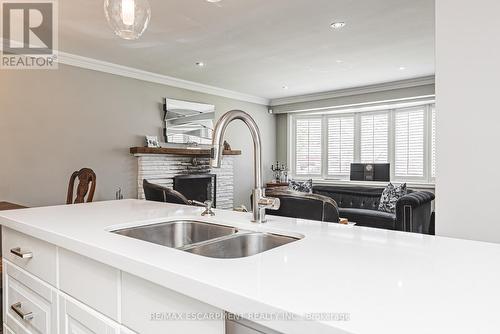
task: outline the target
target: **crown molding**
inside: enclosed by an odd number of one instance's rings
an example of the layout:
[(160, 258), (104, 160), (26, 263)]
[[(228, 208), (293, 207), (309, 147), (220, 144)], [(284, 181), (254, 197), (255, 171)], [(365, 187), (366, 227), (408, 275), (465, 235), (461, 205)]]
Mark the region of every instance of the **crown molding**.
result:
[[(60, 51), (54, 49), (54, 55), (56, 55), (56, 61), (60, 64), (92, 70), (101, 72), (135, 79), (193, 91), (203, 93), (224, 97), (241, 101), (253, 103), (268, 106), (271, 99), (251, 95), (222, 88), (208, 85), (151, 72), (100, 60)], [(17, 45), (22, 45), (22, 43), (15, 41), (9, 41)], [(0, 51), (3, 51), (2, 43), (0, 43)], [(4, 42), (5, 38), (0, 38), (0, 42)]]
[(361, 87), (351, 88), (326, 92), (309, 94), (289, 97), (275, 99), (271, 99), (270, 106), (278, 106), (282, 105), (314, 101), (323, 100), (348, 96), (365, 94), (391, 90), (407, 88), (433, 84), (435, 84), (435, 76), (428, 76), (411, 79), (378, 84)]
[(102, 72), (125, 77), (164, 85), (223, 97), (262, 105), (268, 106), (270, 101), (269, 99), (251, 95), (213, 86), (203, 84), (155, 73), (100, 60), (81, 56), (59, 51), (57, 53), (57, 62), (61, 64)]

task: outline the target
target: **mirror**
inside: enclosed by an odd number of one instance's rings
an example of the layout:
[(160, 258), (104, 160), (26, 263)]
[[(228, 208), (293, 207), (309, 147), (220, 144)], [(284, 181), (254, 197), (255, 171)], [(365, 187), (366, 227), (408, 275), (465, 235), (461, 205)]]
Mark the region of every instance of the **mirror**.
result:
[(172, 144), (178, 144), (198, 146), (199, 145), (210, 145), (212, 141), (213, 125), (215, 114), (215, 105), (185, 101), (165, 98), (164, 105), (164, 117), (165, 125), (164, 134), (166, 142)]

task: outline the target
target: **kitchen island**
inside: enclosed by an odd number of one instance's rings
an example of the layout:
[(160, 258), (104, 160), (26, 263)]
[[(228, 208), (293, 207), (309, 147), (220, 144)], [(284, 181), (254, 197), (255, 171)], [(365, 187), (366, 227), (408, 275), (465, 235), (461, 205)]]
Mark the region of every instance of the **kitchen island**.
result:
[[(500, 245), (352, 226), (268, 216), (269, 222), (261, 225), (251, 224), (251, 214), (217, 210), (215, 217), (201, 217), (202, 208), (134, 200), (124, 200), (86, 204), (26, 209), (0, 213), (0, 223), (3, 229), (4, 299), (4, 320), (6, 333), (220, 333), (353, 333), (357, 334), (468, 333), (494, 333), (500, 329), (500, 320), (497, 313), (500, 296)], [(271, 233), (300, 239), (253, 256), (229, 259), (206, 257), (113, 233), (124, 228), (161, 223), (177, 220), (194, 220), (252, 231)]]

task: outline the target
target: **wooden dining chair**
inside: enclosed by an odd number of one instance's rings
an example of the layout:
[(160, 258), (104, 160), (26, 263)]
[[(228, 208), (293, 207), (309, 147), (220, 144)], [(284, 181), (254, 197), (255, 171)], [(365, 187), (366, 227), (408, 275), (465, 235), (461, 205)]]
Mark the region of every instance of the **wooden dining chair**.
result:
[[(96, 175), (92, 169), (87, 168), (83, 168), (82, 170), (76, 171), (71, 175), (68, 188), (67, 199), (66, 204), (74, 204), (88, 202), (92, 202), (95, 191), (96, 185)], [(78, 177), (79, 182), (76, 191), (76, 197), (73, 201), (73, 194), (75, 185), (75, 181)], [(85, 200), (86, 195), (87, 199)]]

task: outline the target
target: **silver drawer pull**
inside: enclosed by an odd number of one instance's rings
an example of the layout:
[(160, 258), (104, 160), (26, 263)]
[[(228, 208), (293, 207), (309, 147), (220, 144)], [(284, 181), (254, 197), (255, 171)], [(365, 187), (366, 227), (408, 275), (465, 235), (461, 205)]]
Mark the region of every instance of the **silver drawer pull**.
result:
[(23, 259), (29, 259), (33, 257), (33, 253), (30, 251), (22, 251), (20, 247), (16, 248), (14, 248), (10, 250), (11, 253)]
[(24, 320), (28, 321), (33, 319), (34, 317), (33, 313), (32, 312), (24, 313), (22, 310), (22, 305), (20, 301), (19, 303), (18, 303), (11, 305), (11, 309), (23, 320)]

